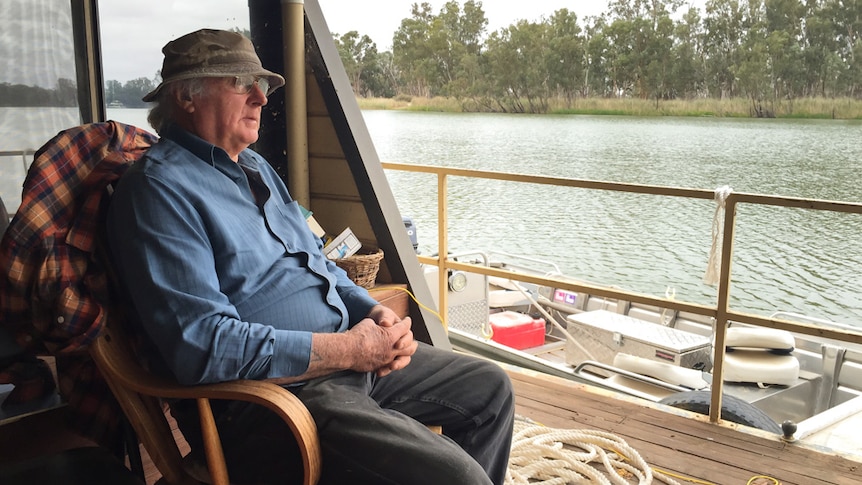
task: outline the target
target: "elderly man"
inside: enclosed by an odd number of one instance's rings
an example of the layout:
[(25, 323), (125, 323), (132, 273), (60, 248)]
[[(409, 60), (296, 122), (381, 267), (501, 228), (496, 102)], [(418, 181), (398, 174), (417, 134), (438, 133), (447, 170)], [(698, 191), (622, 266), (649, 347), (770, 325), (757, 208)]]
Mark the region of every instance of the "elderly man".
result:
[[(155, 103), (148, 118), (162, 139), (122, 177), (111, 203), (108, 226), (112, 255), (160, 363), (182, 383), (192, 384), (239, 379), (269, 379), (286, 386), (306, 404), (318, 425), (323, 454), (323, 482), (336, 484), (503, 484), (513, 423), (513, 397), (510, 381), (497, 365), (414, 342), (410, 318), (400, 319), (348, 279), (344, 272), (323, 256), (321, 242), (310, 232), (296, 202), (268, 162), (247, 147), (257, 140), (262, 107), (275, 89), (284, 85), (284, 78), (263, 68), (250, 40), (234, 32), (200, 29), (164, 46), (163, 82), (143, 99)], [(232, 477), (239, 482), (278, 483), (298, 474), (299, 458), (284, 424), (269, 412), (250, 404), (224, 401), (215, 408)], [(180, 401), (171, 407), (194, 450), (200, 448), (193, 408)], [(442, 425), (444, 436), (432, 434), (423, 424)]]

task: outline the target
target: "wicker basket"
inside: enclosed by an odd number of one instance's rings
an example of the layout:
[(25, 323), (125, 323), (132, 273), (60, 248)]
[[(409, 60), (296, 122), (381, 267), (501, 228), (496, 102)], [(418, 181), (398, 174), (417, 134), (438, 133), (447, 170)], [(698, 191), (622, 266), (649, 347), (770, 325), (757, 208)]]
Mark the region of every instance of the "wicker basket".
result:
[(380, 263), (383, 257), (383, 251), (379, 249), (371, 249), (366, 250), (363, 248), (358, 253), (351, 256), (335, 260), (337, 265), (347, 272), (348, 277), (359, 286), (367, 289), (374, 286)]

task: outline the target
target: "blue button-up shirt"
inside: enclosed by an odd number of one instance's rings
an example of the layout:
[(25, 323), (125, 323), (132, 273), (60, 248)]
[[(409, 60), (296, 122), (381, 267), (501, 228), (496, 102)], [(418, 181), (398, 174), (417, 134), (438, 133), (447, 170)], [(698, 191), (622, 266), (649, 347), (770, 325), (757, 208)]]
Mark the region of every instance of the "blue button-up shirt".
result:
[(108, 216), (109, 243), (119, 275), (127, 287), (146, 332), (162, 353), (162, 357), (181, 383), (192, 384), (245, 378), (256, 379), (301, 375), (309, 365), (312, 332), (342, 332), (362, 319), (377, 302), (363, 289), (353, 284), (344, 272), (322, 254), (322, 242), (310, 231), (298, 205), (272, 167), (257, 153), (245, 149), (235, 164), (224, 150), (174, 126), (122, 178), (113, 197)]

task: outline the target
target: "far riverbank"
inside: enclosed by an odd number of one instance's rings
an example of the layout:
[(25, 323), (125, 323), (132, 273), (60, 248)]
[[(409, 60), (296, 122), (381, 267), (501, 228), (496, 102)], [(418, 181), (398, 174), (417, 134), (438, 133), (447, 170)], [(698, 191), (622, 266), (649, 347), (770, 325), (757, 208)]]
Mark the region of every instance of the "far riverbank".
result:
[[(627, 98), (580, 98), (568, 103), (564, 100), (555, 100), (549, 103), (548, 114), (616, 115), (625, 116), (683, 116), (706, 117), (748, 118), (757, 117), (755, 107), (750, 100), (741, 98), (733, 99), (659, 100), (661, 101)], [(763, 113), (776, 118), (827, 119), (862, 120), (862, 100), (850, 98), (804, 98), (780, 103), (765, 103), (757, 107)], [(484, 110), (470, 108), (470, 103), (460, 101), (456, 98), (438, 97), (430, 98), (399, 95), (394, 98), (357, 98), (360, 108), (366, 110), (398, 110), (454, 113)]]

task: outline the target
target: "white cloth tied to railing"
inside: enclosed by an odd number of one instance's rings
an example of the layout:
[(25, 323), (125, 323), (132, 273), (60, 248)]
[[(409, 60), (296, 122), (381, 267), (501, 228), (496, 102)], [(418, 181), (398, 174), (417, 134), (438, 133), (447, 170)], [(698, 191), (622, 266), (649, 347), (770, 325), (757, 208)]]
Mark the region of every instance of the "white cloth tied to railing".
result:
[(714, 198), (716, 205), (711, 233), (711, 245), (709, 253), (707, 268), (703, 280), (706, 284), (713, 285), (718, 283), (720, 272), (722, 240), (724, 213), (726, 200), (732, 192), (732, 189), (726, 185), (716, 189)]

